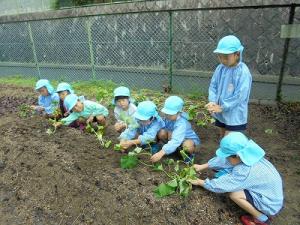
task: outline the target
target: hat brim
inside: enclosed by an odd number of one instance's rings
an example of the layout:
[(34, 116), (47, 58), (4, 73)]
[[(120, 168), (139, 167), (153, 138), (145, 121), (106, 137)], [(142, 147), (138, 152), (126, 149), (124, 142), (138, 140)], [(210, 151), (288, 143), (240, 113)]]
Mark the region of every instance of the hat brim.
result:
[(215, 53), (219, 54), (217, 53), (222, 54), (231, 54), (237, 51), (232, 51), (217, 49), (216, 49), (212, 52)]
[(222, 148), (219, 148), (218, 150), (217, 148), (216, 155), (221, 158), (226, 158), (230, 156), (231, 155), (227, 153), (227, 154), (222, 151)]
[(165, 114), (170, 115), (174, 115), (178, 113), (177, 111), (170, 110), (166, 108), (164, 108), (160, 111), (163, 112)]
[(148, 120), (150, 119), (150, 117), (146, 117), (142, 115), (137, 112), (135, 112), (134, 115), (135, 118), (139, 120), (145, 120), (143, 121)]
[(36, 86), (35, 89), (35, 90), (39, 90), (41, 88), (46, 86), (44, 85), (38, 85), (40, 86)]

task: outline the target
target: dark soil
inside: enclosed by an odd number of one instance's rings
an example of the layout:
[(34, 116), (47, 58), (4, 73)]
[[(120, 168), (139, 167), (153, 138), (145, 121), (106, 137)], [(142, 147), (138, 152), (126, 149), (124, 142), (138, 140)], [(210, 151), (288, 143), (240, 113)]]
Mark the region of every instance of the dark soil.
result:
[[(181, 198), (176, 195), (161, 199), (156, 199), (152, 192), (158, 183), (169, 180), (161, 173), (153, 172), (142, 166), (129, 170), (121, 169), (119, 163), (121, 154), (110, 149), (101, 149), (95, 137), (75, 129), (64, 127), (57, 130), (52, 136), (45, 133), (49, 125), (47, 120), (36, 116), (22, 118), (18, 116), (18, 107), (24, 103), (29, 105), (37, 101), (32, 89), (0, 84), (0, 225), (25, 224), (138, 224), (212, 224), (240, 224), (238, 217), (244, 213), (226, 195), (215, 194), (196, 187), (188, 198)], [(273, 224), (282, 225), (293, 224), (300, 224), (300, 132), (300, 111), (299, 104), (292, 105), (268, 106), (251, 105), (248, 135), (252, 138), (266, 150), (268, 159), (277, 167), (284, 179), (286, 200), (284, 209), (274, 220)], [(206, 128), (195, 128), (202, 141), (202, 147), (196, 159), (196, 163), (203, 163), (213, 156), (218, 144), (218, 130), (213, 126)], [(118, 134), (114, 132), (110, 123), (106, 131), (106, 138), (116, 142)], [(266, 129), (273, 129), (271, 134), (264, 133)], [(113, 121), (112, 116), (109, 121)]]

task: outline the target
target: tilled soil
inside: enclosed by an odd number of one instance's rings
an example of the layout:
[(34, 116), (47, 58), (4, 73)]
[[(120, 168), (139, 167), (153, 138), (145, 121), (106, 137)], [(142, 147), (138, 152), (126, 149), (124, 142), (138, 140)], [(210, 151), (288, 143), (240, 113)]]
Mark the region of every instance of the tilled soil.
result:
[[(24, 103), (30, 105), (36, 101), (36, 97), (31, 89), (0, 84), (0, 225), (23, 224), (142, 224), (240, 224), (238, 217), (244, 213), (224, 194), (214, 194), (200, 188), (194, 188), (193, 192), (186, 198), (182, 198), (176, 195), (157, 200), (153, 194), (153, 189), (160, 183), (169, 179), (161, 173), (152, 171), (141, 165), (131, 170), (124, 170), (120, 168), (120, 160), (121, 154), (110, 149), (101, 149), (95, 137), (91, 135), (72, 128), (63, 127), (59, 129), (52, 135), (45, 134), (49, 125), (47, 120), (37, 116), (22, 118), (18, 116), (18, 106)], [(286, 196), (285, 207), (275, 219), (273, 224), (300, 224), (299, 204), (300, 198), (300, 142), (299, 134), (300, 124), (299, 105), (263, 106), (251, 105), (248, 135), (252, 138), (266, 150), (268, 159), (277, 167), (284, 179)], [(196, 163), (203, 163), (213, 156), (218, 144), (218, 131), (213, 125), (206, 128), (195, 128), (201, 139), (202, 146), (196, 158)], [(105, 138), (110, 139), (116, 144), (118, 135), (112, 128), (112, 115), (109, 119), (111, 123), (106, 130)], [(265, 129), (272, 129), (272, 133), (266, 134)], [(205, 178), (205, 173), (200, 177)]]

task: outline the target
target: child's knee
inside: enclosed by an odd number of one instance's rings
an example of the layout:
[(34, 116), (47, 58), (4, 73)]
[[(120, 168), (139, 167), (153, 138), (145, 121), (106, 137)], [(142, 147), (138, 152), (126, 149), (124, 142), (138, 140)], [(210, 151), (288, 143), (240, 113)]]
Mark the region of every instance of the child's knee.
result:
[(233, 201), (235, 202), (241, 199), (246, 199), (246, 197), (244, 193), (244, 191), (236, 191), (238, 192), (233, 192), (229, 193), (229, 198)]
[(187, 150), (187, 151), (191, 153), (195, 151), (195, 144), (193, 140), (189, 139), (187, 140), (186, 140), (183, 142), (182, 147)]
[(168, 134), (167, 130), (163, 129), (161, 129), (158, 133), (158, 135), (157, 136), (159, 140), (168, 140)]
[(105, 117), (102, 115), (98, 115), (100, 116), (96, 116), (97, 122), (102, 125), (105, 125), (106, 121)]

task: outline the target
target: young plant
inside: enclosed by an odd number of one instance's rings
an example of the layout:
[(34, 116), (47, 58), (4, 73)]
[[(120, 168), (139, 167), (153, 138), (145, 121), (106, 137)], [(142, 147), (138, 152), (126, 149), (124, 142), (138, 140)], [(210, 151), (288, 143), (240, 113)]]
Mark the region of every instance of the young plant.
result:
[(101, 146), (105, 148), (109, 148), (112, 142), (111, 140), (107, 140), (103, 138), (104, 134), (104, 126), (98, 125), (96, 129), (94, 129), (94, 128), (90, 123), (88, 124), (87, 124), (86, 128), (85, 128), (87, 132), (95, 135)]
[(133, 117), (129, 116), (128, 116), (123, 112), (121, 112), (120, 115), (120, 120), (124, 122), (126, 124), (126, 128), (135, 129), (139, 127), (139, 125)]
[(157, 198), (161, 198), (167, 196), (177, 193), (181, 196), (185, 197), (188, 196), (192, 189), (192, 185), (188, 182), (188, 180), (193, 179), (197, 179), (196, 174), (196, 172), (192, 164), (191, 166), (180, 167), (180, 160), (176, 161), (176, 163), (173, 159), (173, 161), (168, 161), (167, 164), (170, 171), (170, 166), (173, 165), (173, 171), (169, 172), (164, 169), (163, 168), (161, 164), (160, 168), (160, 171), (164, 171), (171, 180), (165, 183), (162, 183), (155, 188), (153, 192)]
[(152, 166), (153, 165), (149, 165), (141, 160), (139, 160), (138, 156), (145, 155), (151, 156), (151, 153), (147, 152), (146, 153), (147, 148), (136, 147), (133, 151), (128, 152), (128, 154), (124, 156), (121, 157), (121, 168), (126, 169), (131, 169), (137, 166), (139, 162), (144, 165), (148, 166)]
[(34, 114), (34, 110), (28, 105), (26, 104), (22, 104), (19, 106), (18, 115), (23, 118), (30, 116)]
[(207, 127), (207, 125), (212, 123), (215, 121), (213, 117), (211, 117), (210, 113), (206, 110), (203, 104), (197, 103), (199, 104), (193, 104), (189, 105), (187, 112), (188, 112), (189, 120), (194, 120), (198, 126), (205, 127)]
[[(151, 152), (151, 145), (149, 143), (149, 147), (145, 148), (137, 147), (132, 151), (131, 151), (126, 155), (121, 157), (121, 168), (126, 169), (131, 169), (135, 167), (140, 163), (151, 168), (155, 171), (159, 171), (165, 173), (171, 180), (165, 183), (161, 183), (160, 185), (155, 188), (154, 192), (155, 196), (159, 198), (171, 195), (177, 193), (181, 196), (185, 197), (189, 195), (189, 194), (192, 189), (192, 185), (187, 180), (193, 179), (197, 179), (195, 170), (192, 163), (190, 166), (186, 166), (185, 162), (181, 160), (176, 161), (176, 162), (172, 159), (165, 160), (165, 163), (167, 166), (166, 170), (162, 163), (147, 164), (143, 161), (139, 159), (139, 156), (146, 155), (151, 156), (151, 153), (147, 151), (150, 147)], [(180, 153), (184, 159), (189, 156), (185, 152), (184, 148)], [(115, 145), (115, 149), (121, 147)], [(185, 165), (183, 168), (180, 164)]]
[(51, 135), (55, 133), (57, 128), (54, 124), (60, 121), (58, 121), (58, 120), (54, 118), (54, 119), (49, 118), (48, 121), (50, 124), (51, 125), (50, 128), (47, 129), (46, 132), (48, 135)]

